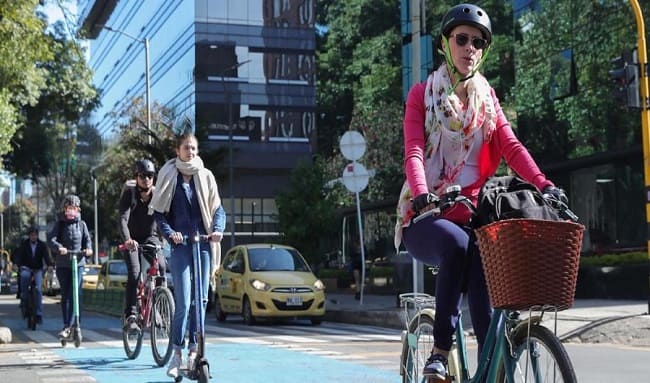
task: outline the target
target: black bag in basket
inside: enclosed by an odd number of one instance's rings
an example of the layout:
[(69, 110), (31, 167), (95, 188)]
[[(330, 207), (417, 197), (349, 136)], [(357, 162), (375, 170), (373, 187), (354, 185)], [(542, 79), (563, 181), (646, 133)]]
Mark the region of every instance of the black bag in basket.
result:
[(477, 213), (473, 221), (475, 228), (500, 220), (518, 218), (529, 218), (558, 221), (562, 220), (559, 215), (558, 211), (547, 203), (539, 190), (533, 185), (515, 176), (500, 176), (489, 178), (481, 189), (478, 201)]

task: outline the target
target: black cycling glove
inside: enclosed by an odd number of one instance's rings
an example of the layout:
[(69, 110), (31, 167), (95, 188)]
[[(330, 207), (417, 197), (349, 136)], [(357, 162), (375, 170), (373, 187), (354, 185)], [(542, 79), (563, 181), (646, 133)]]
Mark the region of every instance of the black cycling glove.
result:
[(568, 198), (564, 190), (560, 188), (553, 186), (548, 186), (544, 188), (543, 192), (544, 196), (547, 196), (561, 202), (566, 205), (567, 203), (568, 205)]
[(415, 212), (418, 213), (424, 209), (429, 205), (439, 201), (439, 198), (433, 193), (424, 193), (415, 197), (412, 201), (412, 207)]

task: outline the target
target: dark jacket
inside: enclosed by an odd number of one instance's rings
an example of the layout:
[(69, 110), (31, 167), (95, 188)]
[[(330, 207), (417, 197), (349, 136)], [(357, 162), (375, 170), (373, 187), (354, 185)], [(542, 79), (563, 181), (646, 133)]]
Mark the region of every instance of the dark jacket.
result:
[(120, 224), (120, 232), (123, 242), (129, 239), (133, 239), (141, 243), (154, 243), (161, 244), (158, 228), (153, 216), (148, 214), (149, 201), (145, 202), (141, 199), (138, 191), (134, 185), (127, 185), (123, 191), (119, 202)]
[(44, 241), (40, 240), (36, 241), (35, 251), (33, 253), (29, 237), (21, 243), (21, 244), (14, 252), (13, 262), (18, 266), (25, 266), (34, 269), (42, 269), (45, 265), (50, 266), (54, 265), (49, 249)]
[[(70, 251), (76, 252), (92, 248), (90, 235), (86, 224), (79, 216), (72, 220), (69, 220), (62, 216), (55, 222), (54, 226), (48, 235), (48, 242), (55, 259), (56, 268), (61, 267), (71, 268), (70, 258), (59, 254), (59, 247), (63, 247)], [(77, 258), (79, 265), (85, 264), (85, 258), (82, 254), (78, 254)]]

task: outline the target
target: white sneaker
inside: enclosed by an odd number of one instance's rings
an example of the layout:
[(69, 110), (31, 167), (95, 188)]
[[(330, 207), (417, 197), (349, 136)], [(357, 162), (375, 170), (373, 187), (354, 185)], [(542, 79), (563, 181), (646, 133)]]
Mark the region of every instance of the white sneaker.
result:
[(193, 371), (193, 370), (195, 366), (196, 357), (197, 355), (195, 351), (193, 351), (188, 354), (187, 365), (188, 372), (189, 371)]
[(174, 352), (172, 358), (168, 364), (167, 375), (168, 376), (175, 379), (179, 376), (179, 369), (181, 368), (182, 364), (182, 354)]

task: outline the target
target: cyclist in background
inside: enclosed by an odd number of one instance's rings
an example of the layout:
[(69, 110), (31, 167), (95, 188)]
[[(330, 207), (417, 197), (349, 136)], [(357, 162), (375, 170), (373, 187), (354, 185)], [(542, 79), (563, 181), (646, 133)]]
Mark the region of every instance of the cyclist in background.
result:
[[(135, 180), (127, 181), (121, 195), (119, 203), (120, 225), (120, 233), (127, 250), (124, 255), (128, 271), (128, 276), (125, 294), (124, 321), (124, 326), (128, 326), (132, 330), (138, 330), (136, 319), (136, 301), (138, 278), (143, 267), (140, 263), (138, 245), (146, 244), (161, 245), (161, 241), (157, 226), (153, 216), (148, 214), (149, 206), (155, 188), (154, 186), (155, 166), (149, 159), (141, 159), (135, 162), (134, 173)], [(160, 251), (158, 257), (161, 275), (165, 275), (165, 259)]]
[(501, 108), (494, 90), (479, 70), (488, 53), (492, 37), (491, 21), (484, 10), (473, 4), (460, 4), (451, 8), (442, 19), (441, 29), (435, 46), (444, 57), (443, 63), (429, 75), (427, 81), (412, 86), (407, 99), (403, 125), (406, 181), (403, 186), (398, 203), (398, 220), (395, 232), (395, 248), (403, 241), (410, 255), (426, 264), (439, 266), (435, 289), (436, 305), (433, 349), (422, 374), (443, 380), (447, 373), (447, 357), (452, 344), (452, 335), (458, 323), (462, 300), (460, 275), (468, 260), (469, 273), (467, 291), (470, 313), (480, 352), (485, 339), (492, 313), (480, 256), (472, 238), (473, 230), (467, 227), (472, 213), (461, 203), (438, 217), (429, 216), (414, 224), (411, 219), (437, 200), (450, 185), (461, 185), (461, 194), (476, 202), (480, 189), (489, 177), (494, 175), (502, 158), (522, 178), (559, 200), (566, 202), (565, 193), (544, 176), (526, 149), (516, 137)]
[(62, 213), (58, 218), (48, 236), (49, 246), (55, 255), (56, 274), (60, 284), (61, 292), (61, 306), (64, 329), (59, 333), (59, 338), (68, 338), (70, 334), (70, 327), (73, 315), (73, 283), (72, 265), (67, 252), (80, 252), (77, 256), (78, 295), (79, 313), (81, 313), (81, 297), (83, 268), (85, 264), (85, 258), (92, 256), (92, 243), (86, 223), (80, 217), (80, 198), (75, 195), (67, 195), (63, 200)]
[(32, 274), (34, 275), (37, 298), (36, 309), (36, 318), (38, 324), (42, 324), (42, 281), (44, 264), (51, 271), (53, 267), (54, 263), (48, 247), (46, 243), (38, 238), (38, 230), (34, 225), (27, 230), (28, 236), (15, 251), (15, 263), (18, 268), (20, 275), (21, 307), (24, 316), (25, 301)]

